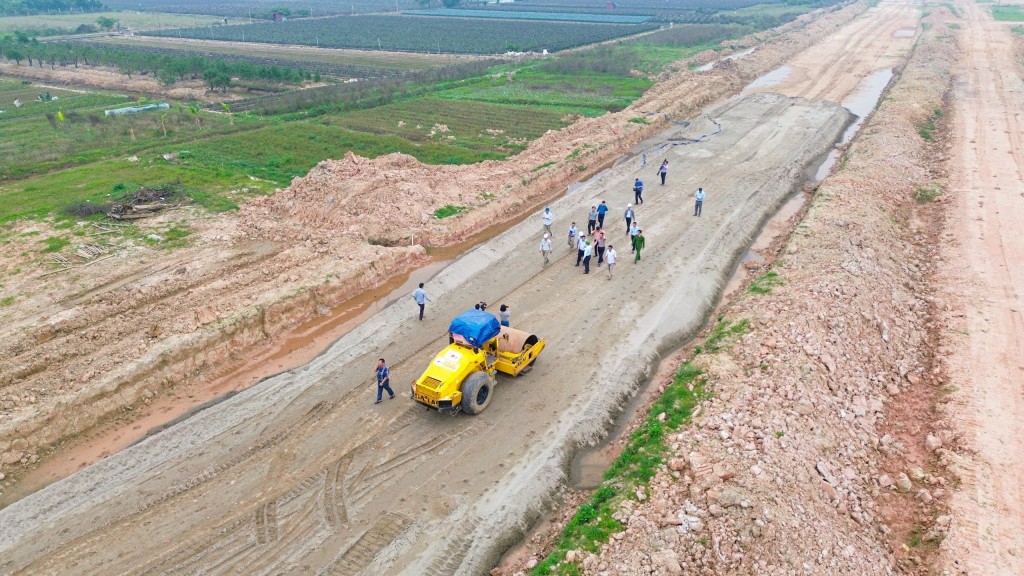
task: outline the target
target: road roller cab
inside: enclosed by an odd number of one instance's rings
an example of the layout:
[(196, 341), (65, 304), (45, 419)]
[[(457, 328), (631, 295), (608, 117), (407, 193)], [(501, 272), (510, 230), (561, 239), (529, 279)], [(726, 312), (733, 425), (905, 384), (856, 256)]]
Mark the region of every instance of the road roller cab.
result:
[(470, 414), (479, 414), (489, 405), (496, 381), (497, 371), (514, 377), (528, 370), (545, 345), (545, 341), (530, 333), (500, 325), (496, 317), (488, 312), (472, 309), (457, 316), (449, 326), (449, 344), (436, 355), (423, 373), (412, 385), (412, 398), (419, 403), (446, 413), (453, 414), (461, 410)]

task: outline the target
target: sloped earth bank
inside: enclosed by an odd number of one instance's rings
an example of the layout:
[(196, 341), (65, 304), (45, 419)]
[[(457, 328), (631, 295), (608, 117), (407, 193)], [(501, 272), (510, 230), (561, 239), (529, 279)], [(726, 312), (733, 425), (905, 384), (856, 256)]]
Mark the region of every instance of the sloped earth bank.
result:
[[(652, 186), (638, 213), (649, 246), (638, 263), (630, 261), (620, 215), (637, 172), (631, 164), (612, 169), (552, 204), (557, 231), (603, 198), (615, 207), (607, 228), (622, 257), (614, 280), (595, 264), (586, 276), (565, 245), (558, 241), (556, 262), (544, 269), (537, 251), (540, 223), (531, 218), (459, 258), (430, 282), (433, 299), (425, 321), (416, 320), (411, 303), (403, 300), (366, 321), (309, 364), (263, 382), (171, 428), (0, 511), (0, 570), (59, 574), (73, 564), (77, 573), (275, 573), (289, 570), (349, 574), (476, 574), (488, 570), (563, 484), (566, 464), (576, 447), (601, 437), (610, 415), (645, 377), (658, 356), (697, 332), (738, 259), (762, 224), (805, 179), (807, 170), (832, 147), (852, 118), (837, 104), (760, 94), (729, 101), (668, 136), (689, 142), (722, 127), (713, 137), (666, 152), (677, 172), (666, 186)], [(448, 319), (479, 299), (512, 305), (514, 324), (544, 336), (549, 343), (537, 366), (516, 382), (501, 380), (490, 408), (481, 417), (442, 417), (409, 401), (407, 385), (444, 343)], [(389, 359), (399, 399), (372, 406), (372, 366), (379, 355)], [(700, 184), (712, 193), (701, 218), (694, 217), (690, 194)]]
[[(781, 282), (767, 295), (745, 293), (720, 311), (728, 322), (749, 321), (749, 330), (718, 352), (697, 354), (693, 361), (707, 373), (712, 398), (700, 404), (692, 424), (669, 438), (670, 453), (643, 498), (623, 500), (614, 516), (627, 526), (596, 553), (569, 552), (585, 574), (862, 574), (935, 573), (936, 551), (946, 532), (966, 532), (963, 543), (973, 553), (965, 560), (954, 547), (948, 557), (966, 574), (1016, 574), (1012, 548), (999, 556), (996, 552), (1020, 534), (997, 540), (1020, 521), (1013, 456), (994, 460), (1004, 473), (985, 476), (979, 495), (1008, 491), (1000, 508), (970, 508), (964, 516), (947, 514), (949, 495), (959, 477), (947, 467), (961, 442), (955, 429), (940, 423), (936, 410), (949, 399), (949, 379), (934, 356), (948, 302), (937, 295), (935, 273), (958, 266), (940, 258), (945, 212), (969, 200), (972, 207), (981, 204), (974, 194), (918, 204), (929, 185), (942, 181), (942, 147), (925, 142), (918, 133), (934, 110), (942, 108), (958, 53), (945, 20), (958, 20), (943, 9), (930, 17), (911, 57), (841, 164), (819, 187), (806, 214), (770, 268)], [(537, 534), (535, 550), (518, 551), (516, 561), (491, 573), (516, 575), (537, 564), (553, 535)], [(971, 375), (994, 370), (1016, 370), (1020, 359), (1001, 347), (971, 366)], [(998, 106), (984, 123), (967, 104), (979, 131), (965, 133), (965, 139), (985, 131), (1006, 143)], [(1009, 422), (1019, 390), (1008, 391), (988, 403), (1005, 405), (1004, 434), (1010, 436), (1017, 425)], [(814, 51), (815, 66), (832, 67), (828, 41)], [(1019, 196), (1019, 184), (1012, 175), (999, 183), (1013, 182), (1005, 201)], [(560, 513), (552, 532), (564, 525), (574, 509)], [(806, 93), (807, 87), (796, 81), (783, 89)], [(982, 401), (984, 393), (963, 391), (963, 397)], [(992, 541), (977, 531), (979, 526), (991, 527)], [(985, 160), (967, 166), (987, 169)], [(1001, 315), (1009, 327), (1013, 316)]]
[(938, 284), (944, 288), (943, 335), (940, 352), (948, 371), (951, 400), (945, 411), (955, 429), (962, 432), (968, 453), (945, 455), (962, 477), (962, 485), (950, 502), (956, 520), (942, 546), (942, 568), (949, 574), (1024, 574), (1024, 387), (1024, 322), (1022, 318), (1024, 286), (1024, 233), (1020, 224), (1024, 213), (1024, 132), (1020, 119), (1024, 49), (1024, 40), (1010, 31), (1008, 23), (994, 22), (985, 9), (970, 3), (963, 5), (965, 24), (960, 40), (965, 54), (955, 70), (949, 173), (949, 217)]
[[(289, 329), (320, 317), (330, 322), (349, 299), (393, 276), (428, 261), (422, 244), (446, 245), (483, 233), (488, 226), (510, 221), (599, 167), (611, 164), (637, 143), (672, 126), (667, 117), (696, 119), (702, 106), (733, 92), (867, 9), (864, 2), (807, 17), (747, 42), (761, 43), (755, 53), (706, 73), (668, 73), (640, 100), (622, 112), (579, 121), (563, 130), (548, 133), (509, 161), (463, 166), (426, 166), (399, 154), (369, 160), (353, 156), (322, 163), (286, 190), (244, 205), (237, 214), (209, 216), (187, 212), (158, 219), (183, 218), (195, 229), (193, 246), (170, 253), (125, 240), (105, 260), (83, 263), (59, 274), (41, 275), (37, 252), (24, 250), (21, 234), (51, 235), (44, 223), (20, 223), (10, 232), (17, 241), (0, 244), (5, 293), (17, 295), (0, 312), (0, 473), (13, 477), (5, 481), (6, 502), (24, 492), (13, 482), (41, 458), (54, 462), (66, 446), (87, 433), (120, 435), (120, 443), (146, 432), (133, 422), (141, 414), (149, 421), (178, 416), (161, 403), (169, 398), (177, 406), (210, 398), (210, 383), (246, 364), (248, 358), (283, 341)], [(430, 217), (434, 210), (448, 204), (470, 206), (472, 210), (444, 221)], [(630, 186), (623, 184), (612, 205), (621, 210)], [(233, 391), (251, 384), (252, 380), (217, 384)], [(266, 376), (287, 368), (282, 362), (267, 363)], [(640, 115), (654, 120), (650, 126), (629, 121)], [(73, 466), (85, 465), (100, 455), (98, 451)], [(898, 15), (899, 9), (885, 7), (877, 10)], [(55, 473), (65, 473), (63, 462)]]

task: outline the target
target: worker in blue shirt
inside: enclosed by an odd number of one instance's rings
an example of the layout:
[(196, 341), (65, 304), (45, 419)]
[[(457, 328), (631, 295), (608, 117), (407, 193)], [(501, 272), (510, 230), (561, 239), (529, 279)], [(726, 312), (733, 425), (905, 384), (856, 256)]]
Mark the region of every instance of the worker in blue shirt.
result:
[(635, 194), (635, 202), (638, 206), (643, 203), (642, 193), (644, 184), (638, 177), (634, 183), (633, 190)]
[(395, 394), (390, 386), (389, 369), (386, 364), (384, 358), (379, 358), (376, 369), (377, 385), (377, 394), (375, 404), (379, 404), (382, 400), (383, 391), (387, 390), (391, 399), (395, 399)]

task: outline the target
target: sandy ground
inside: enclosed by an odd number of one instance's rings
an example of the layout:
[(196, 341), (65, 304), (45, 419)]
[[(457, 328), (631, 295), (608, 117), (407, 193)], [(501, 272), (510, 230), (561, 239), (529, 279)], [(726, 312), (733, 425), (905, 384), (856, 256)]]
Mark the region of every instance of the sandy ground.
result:
[[(413, 305), (401, 301), (369, 319), (308, 365), (278, 375), (0, 511), (0, 572), (32, 573), (182, 573), (280, 572), (288, 567), (316, 573), (475, 574), (486, 571), (564, 485), (567, 462), (578, 446), (599, 439), (615, 410), (652, 369), (660, 355), (697, 332), (750, 239), (845, 128), (850, 115), (835, 103), (756, 93), (689, 115), (677, 92), (693, 75), (662, 82), (638, 108), (690, 118), (693, 124), (660, 134), (666, 145), (714, 134), (697, 144), (668, 147), (643, 143), (670, 159), (669, 184), (661, 188), (633, 154), (553, 204), (558, 232), (600, 198), (612, 204), (611, 244), (622, 243), (619, 214), (637, 174), (648, 180), (647, 201), (638, 212), (650, 246), (636, 265), (623, 249), (614, 281), (597, 268), (585, 277), (557, 242), (562, 258), (544, 270), (535, 252), (540, 223), (529, 219), (465, 255), (428, 283), (434, 302), (423, 324), (412, 319)], [(927, 348), (929, 313), (937, 305), (924, 282), (934, 250), (935, 209), (914, 207), (914, 189), (934, 178), (915, 128), (940, 104), (950, 56), (949, 28), (932, 31), (837, 175), (826, 182), (778, 266), (785, 283), (767, 300), (745, 299), (731, 312), (751, 319), (752, 331), (737, 348), (705, 365), (719, 389), (699, 425), (679, 436), (679, 446), (696, 447), (657, 477), (651, 509), (629, 510), (629, 530), (583, 566), (593, 573), (678, 573), (683, 559), (706, 572), (888, 573), (916, 571), (921, 551), (899, 548), (909, 530), (941, 530), (945, 479), (930, 454), (954, 439), (944, 430), (933, 433), (930, 409), (942, 378), (930, 370)], [(401, 231), (379, 225), (348, 231), (394, 242), (407, 233), (438, 239), (461, 239), (499, 210), (541, 197), (525, 180), (516, 199), (481, 203), (456, 230), (424, 220), (405, 183), (451, 182), (460, 194), (475, 194), (476, 179), (456, 170), (429, 175), (400, 157), (377, 163), (351, 158), (323, 164), (283, 193), (255, 204), (231, 240), (198, 263), (244, 258), (270, 262), (300, 226), (310, 264), (340, 248), (324, 238), (358, 211), (309, 209), (304, 205), (343, 198), (346, 208), (365, 200), (360, 185), (383, 189)], [(499, 385), (494, 403), (482, 417), (439, 418), (402, 398), (371, 407), (373, 359), (387, 356), (397, 384), (413, 378), (438, 346), (449, 316), (481, 299), (513, 305), (513, 323), (547, 337), (550, 345), (531, 374)], [(862, 100), (885, 70), (900, 64), (913, 42), (918, 18), (908, 3), (882, 3), (814, 49), (813, 57), (792, 59), (787, 83), (767, 88), (845, 103)], [(560, 151), (572, 151), (582, 144), (573, 134), (597, 128), (605, 145), (578, 155), (591, 164), (614, 160), (622, 145), (639, 143), (644, 133), (627, 134), (614, 118), (579, 124), (561, 136)], [(702, 80), (698, 102), (782, 63), (779, 54), (760, 50)], [(1014, 470), (970, 479), (1011, 511), (1005, 485), (986, 486), (992, 478), (1017, 478)], [(669, 508), (699, 521), (686, 541), (677, 522), (661, 523)], [(698, 184), (710, 192), (703, 217), (693, 218), (689, 196)], [(491, 163), (484, 177), (506, 183), (515, 170)], [(197, 311), (191, 322), (208, 325), (224, 318), (215, 308)], [(962, 538), (980, 561), (992, 555), (964, 529)], [(1013, 522), (994, 512), (985, 531), (1012, 530)], [(969, 573), (1005, 573), (1016, 565), (1004, 559)], [(217, 286), (225, 294), (244, 286), (255, 300), (262, 283)], [(1003, 462), (979, 449), (978, 469)], [(544, 156), (534, 148), (518, 160), (527, 167)], [(977, 354), (996, 352), (978, 338)], [(174, 292), (213, 289), (197, 283)], [(141, 292), (140, 309), (154, 306)], [(402, 257), (422, 257), (413, 246)], [(565, 181), (563, 175), (533, 185)]]
[(957, 521), (943, 545), (943, 568), (955, 574), (1024, 574), (1024, 388), (1024, 328), (1022, 292), (1024, 288), (1024, 234), (1019, 223), (1024, 214), (1024, 130), (1021, 123), (1022, 68), (1020, 43), (1009, 30), (1008, 24), (993, 21), (987, 11), (975, 4), (964, 4), (965, 19), (961, 39), (964, 55), (957, 71), (953, 100), (949, 193), (953, 197), (941, 281), (948, 293), (947, 331), (943, 343), (953, 400), (948, 411), (951, 419), (964, 434), (971, 454), (955, 461), (964, 483), (951, 502)]
[[(671, 141), (721, 131), (701, 144), (676, 147), (666, 154), (679, 173), (667, 186), (652, 186), (638, 213), (650, 247), (639, 264), (629, 261), (619, 216), (630, 196), (636, 164), (624, 163), (553, 204), (559, 232), (599, 199), (608, 199), (614, 210), (607, 227), (622, 256), (617, 278), (609, 281), (601, 267), (584, 276), (565, 246), (558, 243), (559, 260), (543, 271), (535, 251), (540, 223), (530, 219), (459, 259), (429, 283), (434, 300), (425, 323), (414, 320), (409, 302), (398, 302), (356, 329), (311, 364), (262, 383), (161, 434), (116, 455), (5, 509), (0, 544), (9, 569), (56, 573), (73, 561), (81, 574), (112, 570), (141, 571), (281, 570), (290, 565), (343, 572), (367, 567), (376, 573), (477, 573), (491, 565), (563, 481), (563, 466), (573, 446), (596, 439), (610, 414), (644, 377), (654, 359), (698, 329), (737, 259), (763, 222), (804, 179), (807, 168), (831, 147), (849, 121), (849, 114), (838, 106), (765, 94), (730, 102), (692, 125), (665, 135)], [(439, 346), (449, 317), (480, 299), (512, 304), (516, 325), (535, 330), (550, 342), (538, 366), (519, 382), (503, 382), (485, 418), (444, 418), (418, 408), (405, 397), (373, 409), (368, 368), (379, 355), (391, 359), (395, 383), (409, 382)], [(689, 196), (701, 184), (712, 194), (701, 219), (693, 217)], [(440, 542), (428, 536), (438, 530), (461, 536)]]

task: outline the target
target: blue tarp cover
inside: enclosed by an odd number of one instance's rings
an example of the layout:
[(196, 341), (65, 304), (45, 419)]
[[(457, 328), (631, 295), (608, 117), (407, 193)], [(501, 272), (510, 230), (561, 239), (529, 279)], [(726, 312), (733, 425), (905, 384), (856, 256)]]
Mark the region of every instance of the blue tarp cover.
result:
[(500, 332), (500, 323), (494, 315), (477, 309), (470, 309), (457, 316), (450, 324), (449, 331), (462, 337), (473, 346), (479, 347), (488, 341), (496, 337)]

